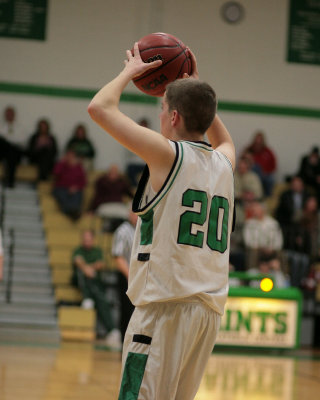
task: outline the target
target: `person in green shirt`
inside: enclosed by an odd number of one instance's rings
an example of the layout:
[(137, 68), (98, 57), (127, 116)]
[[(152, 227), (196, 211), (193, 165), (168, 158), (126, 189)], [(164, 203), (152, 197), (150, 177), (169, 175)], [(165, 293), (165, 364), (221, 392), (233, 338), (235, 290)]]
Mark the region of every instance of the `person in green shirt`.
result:
[(86, 171), (87, 172), (92, 171), (94, 166), (93, 163), (95, 156), (95, 150), (94, 146), (92, 142), (87, 135), (87, 130), (84, 124), (78, 124), (75, 128), (72, 137), (68, 141), (66, 145), (66, 150), (72, 149), (77, 155), (80, 159)]
[(110, 305), (105, 294), (105, 285), (102, 279), (102, 270), (104, 266), (104, 262), (102, 249), (94, 245), (94, 232), (87, 230), (83, 232), (80, 246), (75, 249), (72, 256), (73, 272), (73, 284), (79, 288), (83, 295), (82, 307), (87, 309), (95, 306), (99, 320), (101, 321), (107, 331), (106, 344), (111, 347), (121, 347), (121, 342), (120, 331), (116, 329), (112, 314)]

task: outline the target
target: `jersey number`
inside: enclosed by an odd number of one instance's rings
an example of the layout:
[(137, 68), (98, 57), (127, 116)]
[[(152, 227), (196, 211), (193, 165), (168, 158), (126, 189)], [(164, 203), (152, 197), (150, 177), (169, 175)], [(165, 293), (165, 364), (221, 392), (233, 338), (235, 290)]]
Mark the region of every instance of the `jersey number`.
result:
[[(184, 192), (182, 199), (182, 205), (193, 209), (184, 212), (180, 218), (178, 238), (178, 243), (202, 248), (204, 240), (205, 232), (199, 230), (192, 232), (193, 225), (198, 225), (202, 226), (206, 223), (207, 216), (208, 200), (206, 192), (189, 189)], [(228, 227), (229, 205), (228, 201), (226, 198), (218, 196), (214, 196), (211, 201), (206, 239), (206, 242), (210, 249), (223, 253), (226, 251), (228, 242)], [(196, 203), (200, 204), (200, 209), (196, 211), (194, 209)]]

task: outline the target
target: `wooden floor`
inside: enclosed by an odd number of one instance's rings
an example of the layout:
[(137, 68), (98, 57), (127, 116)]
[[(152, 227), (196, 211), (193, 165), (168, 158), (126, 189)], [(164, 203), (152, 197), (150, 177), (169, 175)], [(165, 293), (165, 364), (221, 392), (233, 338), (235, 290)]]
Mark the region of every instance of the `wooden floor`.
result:
[[(117, 389), (120, 371), (120, 353), (107, 351), (99, 346), (75, 343), (64, 343), (59, 348), (19, 345), (6, 345), (0, 343), (0, 400), (113, 400), (117, 398)], [(208, 363), (205, 375), (202, 381), (196, 400), (315, 400), (320, 398), (320, 357), (315, 355), (311, 352), (300, 352), (293, 357), (273, 354), (232, 354), (216, 350)]]

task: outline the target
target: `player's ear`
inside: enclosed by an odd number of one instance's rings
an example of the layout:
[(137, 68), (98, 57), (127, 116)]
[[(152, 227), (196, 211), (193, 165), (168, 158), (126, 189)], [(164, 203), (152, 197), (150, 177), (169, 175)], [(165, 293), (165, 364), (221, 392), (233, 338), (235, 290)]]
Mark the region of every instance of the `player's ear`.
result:
[(177, 110), (173, 110), (171, 114), (171, 126), (173, 127), (177, 126), (177, 125), (179, 122), (181, 118), (181, 117)]

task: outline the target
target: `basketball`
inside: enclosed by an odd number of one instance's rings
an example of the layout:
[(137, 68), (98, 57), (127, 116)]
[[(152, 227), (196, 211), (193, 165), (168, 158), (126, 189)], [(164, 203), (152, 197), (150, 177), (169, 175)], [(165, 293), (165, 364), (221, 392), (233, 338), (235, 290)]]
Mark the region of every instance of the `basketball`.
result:
[(150, 34), (143, 37), (138, 41), (139, 48), (141, 57), (144, 62), (148, 63), (159, 59), (163, 61), (160, 67), (148, 70), (143, 74), (133, 79), (134, 84), (144, 93), (154, 96), (163, 96), (167, 85), (171, 82), (182, 77), (184, 73), (191, 74), (191, 62), (188, 50), (184, 44), (177, 38), (170, 34), (158, 32)]

